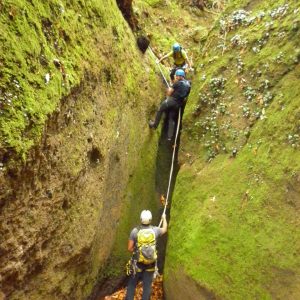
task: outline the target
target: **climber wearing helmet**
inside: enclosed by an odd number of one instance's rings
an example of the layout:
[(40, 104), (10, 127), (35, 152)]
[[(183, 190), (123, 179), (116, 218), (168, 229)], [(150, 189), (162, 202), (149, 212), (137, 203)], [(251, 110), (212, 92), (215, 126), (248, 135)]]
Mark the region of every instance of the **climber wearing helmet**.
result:
[(171, 56), (173, 57), (174, 61), (174, 65), (171, 71), (170, 75), (172, 82), (174, 81), (174, 77), (175, 73), (178, 68), (187, 69), (192, 67), (187, 55), (186, 51), (183, 49), (179, 43), (175, 43), (172, 47), (172, 51), (167, 54), (160, 59), (157, 60), (157, 63), (159, 63), (165, 59)]
[(162, 215), (162, 228), (151, 226), (152, 216), (151, 212), (148, 210), (143, 210), (140, 215), (141, 225), (133, 229), (130, 234), (128, 242), (128, 250), (133, 253), (133, 255), (127, 266), (127, 273), (130, 277), (129, 278), (126, 296), (126, 300), (134, 300), (135, 289), (138, 281), (142, 280), (143, 284), (143, 300), (149, 300), (151, 295), (151, 287), (154, 273), (156, 269), (156, 262), (157, 258), (156, 243), (157, 238), (167, 232), (167, 222), (165, 214)]
[(181, 69), (177, 69), (175, 73), (175, 79), (174, 83), (171, 87), (167, 89), (167, 99), (162, 102), (156, 114), (155, 121), (149, 121), (149, 127), (155, 129), (158, 127), (161, 117), (163, 112), (169, 112), (168, 135), (168, 140), (171, 141), (174, 132), (175, 122), (175, 117), (179, 109), (184, 106), (186, 102), (186, 98), (187, 98), (190, 92), (191, 87), (190, 82), (185, 79), (185, 72)]

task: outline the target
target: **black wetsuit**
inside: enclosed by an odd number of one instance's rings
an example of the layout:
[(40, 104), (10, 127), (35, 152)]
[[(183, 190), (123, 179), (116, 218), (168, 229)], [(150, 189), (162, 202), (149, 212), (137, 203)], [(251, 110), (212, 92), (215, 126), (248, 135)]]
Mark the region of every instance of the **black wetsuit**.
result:
[(190, 92), (191, 87), (190, 82), (184, 79), (183, 79), (176, 82), (171, 86), (174, 90), (171, 96), (167, 97), (167, 99), (162, 102), (157, 112), (153, 127), (155, 128), (159, 127), (158, 126), (163, 112), (169, 111), (169, 119), (168, 138), (170, 139), (172, 136), (174, 129), (175, 122), (174, 120), (179, 108), (183, 106), (185, 100), (188, 96)]

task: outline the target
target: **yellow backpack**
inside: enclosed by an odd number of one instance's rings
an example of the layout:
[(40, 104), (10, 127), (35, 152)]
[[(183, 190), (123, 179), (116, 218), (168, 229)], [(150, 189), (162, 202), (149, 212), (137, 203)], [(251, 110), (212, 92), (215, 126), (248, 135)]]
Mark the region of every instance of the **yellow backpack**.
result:
[(152, 227), (148, 227), (150, 228), (140, 228), (137, 234), (137, 262), (142, 263), (147, 265), (155, 263), (157, 259), (156, 242), (155, 232), (154, 231)]

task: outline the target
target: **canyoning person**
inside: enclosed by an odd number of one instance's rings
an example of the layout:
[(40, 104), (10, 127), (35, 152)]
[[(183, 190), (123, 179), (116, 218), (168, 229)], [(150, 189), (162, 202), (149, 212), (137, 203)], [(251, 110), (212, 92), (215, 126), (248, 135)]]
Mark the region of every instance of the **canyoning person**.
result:
[(158, 127), (161, 117), (163, 112), (167, 112), (169, 113), (167, 138), (170, 142), (174, 133), (175, 121), (175, 117), (178, 112), (179, 108), (184, 107), (187, 98), (190, 92), (191, 86), (189, 81), (185, 79), (185, 73), (183, 69), (178, 69), (175, 73), (175, 79), (173, 85), (167, 89), (167, 99), (162, 102), (156, 114), (155, 121), (149, 120), (149, 127), (155, 129)]
[(174, 76), (177, 69), (183, 69), (187, 71), (188, 71), (189, 68), (192, 68), (192, 66), (189, 60), (186, 52), (179, 43), (175, 43), (172, 47), (172, 51), (167, 54), (161, 58), (157, 60), (157, 63), (159, 63), (167, 58), (172, 56), (174, 60), (174, 65), (172, 69), (171, 70), (170, 76), (172, 83), (174, 80)]
[(154, 273), (156, 269), (157, 254), (156, 247), (157, 238), (166, 233), (167, 231), (167, 222), (165, 213), (162, 216), (162, 228), (156, 227), (151, 225), (152, 215), (149, 210), (142, 210), (140, 217), (141, 225), (133, 229), (130, 234), (128, 242), (128, 250), (133, 253), (132, 257), (128, 266), (127, 273), (129, 278), (125, 300), (133, 300), (136, 286), (139, 281), (142, 281), (143, 285), (143, 293), (142, 300), (149, 300), (151, 295), (151, 290)]

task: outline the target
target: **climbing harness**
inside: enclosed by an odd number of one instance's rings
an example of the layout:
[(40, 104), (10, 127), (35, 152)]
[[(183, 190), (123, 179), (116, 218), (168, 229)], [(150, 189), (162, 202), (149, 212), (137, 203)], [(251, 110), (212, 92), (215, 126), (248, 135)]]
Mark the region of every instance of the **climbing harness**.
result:
[(133, 259), (132, 258), (127, 262), (126, 267), (126, 275), (129, 276), (131, 275), (135, 276), (135, 271)]
[(151, 267), (148, 267), (145, 269), (139, 267), (138, 264), (137, 260), (133, 258), (130, 258), (126, 265), (126, 274), (127, 276), (131, 276), (135, 277), (137, 273), (145, 271), (150, 272), (154, 272), (154, 278), (158, 275), (159, 275), (158, 271), (157, 262), (157, 260), (154, 265), (151, 265)]
[(158, 276), (160, 276), (158, 269), (157, 262), (156, 260), (155, 264), (153, 277), (154, 279)]

